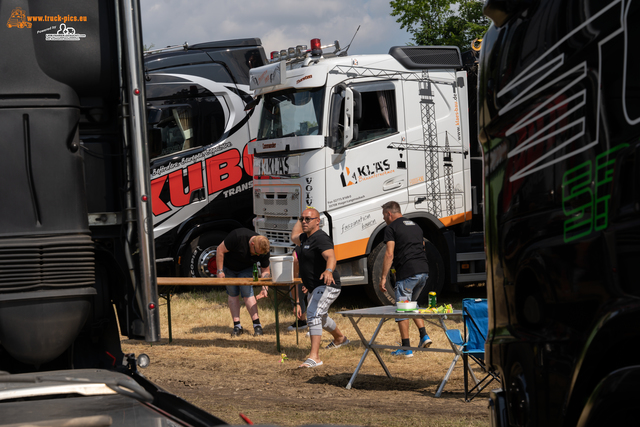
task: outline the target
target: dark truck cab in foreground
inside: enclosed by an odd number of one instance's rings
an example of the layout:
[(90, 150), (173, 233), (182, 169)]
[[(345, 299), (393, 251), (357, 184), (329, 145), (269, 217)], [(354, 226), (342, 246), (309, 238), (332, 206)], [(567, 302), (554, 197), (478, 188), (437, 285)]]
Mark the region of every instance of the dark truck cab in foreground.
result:
[(640, 28), (639, 1), (523, 0), (506, 2), (487, 0), (483, 11), (495, 22), (483, 39), (479, 79), (479, 137), (483, 147), (485, 175), (484, 200), (490, 325), (486, 348), (488, 362), (502, 375), (502, 389), (494, 390), (490, 397), (491, 421), (494, 426), (585, 426), (624, 425), (637, 417), (635, 392), (640, 376), (640, 364), (635, 350), (640, 336), (640, 282), (636, 268), (640, 260), (640, 89), (638, 81), (639, 58), (634, 48)]
[[(139, 9), (138, 0), (88, 0), (84, 1), (4, 0), (0, 4), (0, 58), (0, 123), (2, 147), (0, 166), (0, 425), (218, 425), (224, 422), (152, 384), (137, 372), (135, 356), (122, 354), (120, 336), (158, 343), (160, 335), (149, 184), (149, 165), (146, 137), (146, 110)], [(28, 26), (5, 25), (18, 15), (24, 16)]]

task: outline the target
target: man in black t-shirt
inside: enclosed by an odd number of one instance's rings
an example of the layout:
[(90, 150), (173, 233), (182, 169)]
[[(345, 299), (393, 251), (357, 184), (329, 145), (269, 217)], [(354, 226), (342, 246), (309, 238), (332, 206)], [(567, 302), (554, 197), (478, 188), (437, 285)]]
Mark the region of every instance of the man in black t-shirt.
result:
[[(228, 277), (252, 277), (254, 263), (259, 263), (262, 277), (270, 277), (270, 245), (268, 239), (264, 236), (259, 235), (250, 229), (239, 228), (230, 232), (223, 242), (217, 248), (216, 256), (217, 270), (217, 277), (221, 278)], [(252, 319), (254, 328), (254, 336), (264, 335), (259, 318), (257, 302), (253, 292), (253, 286), (226, 286), (228, 297), (228, 303), (234, 324), (232, 336), (239, 336), (244, 332), (240, 321), (240, 295), (242, 295), (245, 305)], [(267, 292), (264, 286), (259, 298)]]
[(346, 345), (350, 342), (337, 326), (334, 320), (328, 317), (328, 311), (330, 306), (337, 298), (340, 293), (340, 278), (336, 270), (336, 261), (332, 239), (324, 231), (320, 230), (320, 215), (316, 209), (309, 208), (304, 211), (300, 221), (294, 225), (291, 236), (292, 242), (301, 247), (297, 253), (299, 265), (299, 273), (303, 283), (303, 291), (312, 293), (307, 308), (307, 321), (311, 342), (311, 348), (309, 356), (300, 367), (312, 368), (324, 364), (319, 358), (319, 352), (323, 328), (331, 333), (334, 339), (325, 349), (333, 349)]
[[(386, 245), (386, 249), (379, 289), (386, 293), (386, 282), (391, 266), (395, 265), (396, 275), (396, 288), (395, 295), (396, 301), (416, 301), (425, 285), (428, 278), (429, 267), (424, 249), (423, 232), (419, 225), (401, 215), (399, 203), (393, 201), (385, 203), (382, 207), (384, 220), (387, 224), (384, 234), (384, 241)], [(402, 346), (410, 347), (409, 328), (409, 319), (395, 319), (398, 324), (402, 341)], [(419, 347), (428, 348), (432, 342), (426, 332), (423, 319), (417, 319), (413, 320), (419, 329), (420, 337)], [(399, 349), (391, 353), (395, 356), (413, 357), (413, 350)]]
[[(306, 319), (306, 296), (302, 290), (303, 285), (300, 282), (291, 292), (291, 296), (294, 303), (294, 313), (296, 320), (286, 329), (290, 332), (296, 330), (303, 330), (308, 327)], [(299, 278), (299, 269), (298, 254), (300, 251), (300, 246), (296, 246), (293, 253), (294, 259), (294, 277)]]

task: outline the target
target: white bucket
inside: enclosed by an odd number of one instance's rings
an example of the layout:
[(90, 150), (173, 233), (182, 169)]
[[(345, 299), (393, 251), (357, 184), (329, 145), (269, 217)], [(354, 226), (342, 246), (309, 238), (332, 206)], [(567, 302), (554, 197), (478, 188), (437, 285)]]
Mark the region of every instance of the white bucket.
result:
[(270, 256), (270, 267), (272, 279), (272, 283), (289, 283), (293, 282), (293, 266), (294, 260), (293, 256)]

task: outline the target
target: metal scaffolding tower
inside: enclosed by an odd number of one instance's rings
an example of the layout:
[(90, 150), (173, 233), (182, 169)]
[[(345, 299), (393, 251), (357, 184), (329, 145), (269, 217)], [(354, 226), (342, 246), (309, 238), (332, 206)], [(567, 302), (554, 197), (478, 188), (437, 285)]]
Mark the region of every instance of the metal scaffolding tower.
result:
[(427, 211), (439, 218), (441, 217), (440, 190), (439, 176), (437, 129), (435, 117), (435, 105), (433, 99), (433, 93), (431, 83), (428, 79), (428, 75), (423, 72), (423, 80), (419, 84), (420, 103), (424, 146), (425, 170), (425, 179), (427, 186)]
[[(343, 74), (348, 76), (352, 79), (364, 78), (399, 79), (405, 81), (415, 81), (419, 82), (420, 105), (422, 118), (423, 138), (422, 144), (411, 144), (404, 142), (393, 142), (387, 147), (402, 150), (424, 151), (425, 171), (427, 211), (439, 218), (442, 216), (442, 200), (446, 200), (446, 207), (447, 215), (453, 215), (455, 211), (455, 202), (452, 170), (453, 170), (452, 154), (461, 154), (466, 156), (466, 152), (460, 148), (451, 149), (448, 139), (448, 133), (445, 132), (445, 143), (443, 147), (438, 145), (433, 85), (438, 84), (452, 85), (455, 92), (455, 82), (430, 79), (427, 71), (422, 71), (422, 74), (412, 72), (367, 68), (355, 66), (336, 66), (328, 73), (335, 74)], [(439, 152), (443, 153), (444, 174), (445, 182), (445, 193), (440, 192)]]
[(451, 216), (454, 214), (455, 208), (454, 187), (453, 184), (453, 165), (449, 142), (447, 133), (445, 133), (445, 150), (443, 158), (444, 166), (445, 191), (447, 215)]

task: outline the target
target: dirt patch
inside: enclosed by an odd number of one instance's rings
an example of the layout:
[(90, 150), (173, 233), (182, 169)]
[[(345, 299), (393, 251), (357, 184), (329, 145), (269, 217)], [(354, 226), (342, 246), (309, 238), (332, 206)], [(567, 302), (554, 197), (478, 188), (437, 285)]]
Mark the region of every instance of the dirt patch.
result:
[[(166, 338), (159, 344), (151, 345), (143, 342), (123, 340), (124, 351), (149, 354), (152, 364), (141, 372), (156, 384), (232, 424), (242, 424), (239, 413), (246, 414), (255, 424), (298, 425), (327, 423), (332, 424), (378, 426), (488, 426), (487, 393), (483, 393), (469, 404), (463, 401), (463, 373), (461, 360), (457, 365), (440, 399), (433, 397), (451, 362), (452, 354), (422, 352), (409, 359), (396, 359), (383, 350), (382, 357), (394, 378), (388, 378), (372, 352), (366, 359), (351, 389), (345, 388), (363, 353), (364, 349), (348, 320), (339, 315), (331, 314), (339, 326), (354, 343), (336, 350), (320, 350), (324, 365), (313, 369), (302, 369), (297, 367), (308, 355), (309, 341), (303, 334), (287, 333), (286, 328), (294, 318), (285, 311), (280, 317), (281, 353), (276, 350), (275, 323), (269, 320), (269, 302), (262, 303), (260, 310), (265, 336), (255, 337), (248, 334), (235, 338), (230, 337), (229, 314), (225, 305), (212, 301), (200, 301), (182, 298), (172, 302), (173, 342), (169, 344)], [(393, 344), (399, 339), (396, 325), (388, 322), (383, 326), (379, 342)], [(436, 346), (444, 346), (444, 337), (434, 328), (428, 328)], [(377, 321), (360, 327), (367, 333), (374, 331)], [(344, 309), (348, 302), (338, 300), (335, 309)], [(328, 345), (330, 334), (323, 335), (323, 346)], [(244, 325), (251, 325), (246, 317), (242, 317)], [(167, 337), (165, 321), (163, 335)], [(450, 327), (462, 327), (454, 322)], [(414, 325), (411, 333), (417, 336)]]

